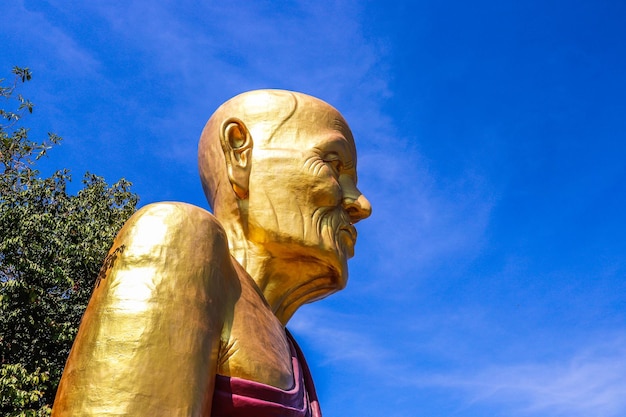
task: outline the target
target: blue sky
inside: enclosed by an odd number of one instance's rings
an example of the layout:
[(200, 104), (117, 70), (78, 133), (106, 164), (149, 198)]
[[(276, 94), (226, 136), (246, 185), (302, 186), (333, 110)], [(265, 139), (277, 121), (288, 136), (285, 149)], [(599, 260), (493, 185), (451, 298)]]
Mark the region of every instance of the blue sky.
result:
[(372, 217), (360, 223), (356, 257), (350, 263), (350, 281), (347, 290), (300, 310), (290, 324), (312, 367), (325, 416), (608, 417), (626, 416), (626, 52), (626, 4), (622, 0), (570, 1), (296, 1), (40, 1), (14, 0), (2, 8), (0, 73), (7, 78), (13, 65), (30, 66), (35, 77), (23, 92), (36, 103), (35, 113), (27, 122), (34, 136), (52, 130), (65, 138), (44, 163), (46, 172), (63, 167), (71, 168), (77, 184), (86, 169), (113, 181), (123, 176), (133, 182), (142, 204), (166, 200), (186, 201), (207, 208), (197, 174), (196, 145), (204, 123), (219, 104), (242, 91), (259, 88), (288, 88), (320, 97), (341, 110), (353, 129), (359, 152), (359, 186), (375, 207)]

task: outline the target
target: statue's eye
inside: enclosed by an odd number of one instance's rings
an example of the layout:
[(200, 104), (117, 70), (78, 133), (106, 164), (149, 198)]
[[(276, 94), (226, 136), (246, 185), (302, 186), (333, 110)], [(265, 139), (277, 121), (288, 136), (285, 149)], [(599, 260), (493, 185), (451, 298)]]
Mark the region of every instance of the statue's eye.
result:
[(343, 166), (343, 164), (340, 157), (337, 153), (332, 152), (325, 155), (323, 160), (326, 163), (331, 167), (336, 174), (339, 174)]

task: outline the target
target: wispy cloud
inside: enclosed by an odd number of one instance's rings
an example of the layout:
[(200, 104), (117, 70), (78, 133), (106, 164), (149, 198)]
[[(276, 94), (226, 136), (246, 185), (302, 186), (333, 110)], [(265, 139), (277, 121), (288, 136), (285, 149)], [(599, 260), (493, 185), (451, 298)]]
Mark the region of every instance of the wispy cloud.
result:
[(429, 172), (428, 163), (417, 152), (408, 150), (401, 142), (392, 147), (379, 151), (367, 152), (359, 159), (360, 169), (367, 174), (361, 187), (373, 204), (373, 216), (358, 227), (361, 232), (357, 255), (358, 259), (362, 258), (361, 247), (370, 251), (366, 256), (376, 258), (376, 270), (368, 274), (378, 283), (388, 285), (390, 281), (403, 280), (407, 285), (402, 288), (409, 288), (435, 268), (453, 261), (459, 268), (479, 254), (485, 240), (485, 231), (488, 225), (494, 202), (490, 187), (481, 177), (469, 172), (454, 183), (442, 184)]
[(386, 365), (393, 361), (393, 353), (387, 347), (375, 342), (371, 332), (366, 331), (366, 327), (371, 327), (363, 317), (346, 313), (342, 313), (317, 306), (306, 306), (306, 314), (298, 314), (289, 322), (289, 327), (296, 335), (301, 336), (314, 347), (316, 352), (321, 355), (321, 360), (316, 364), (335, 368), (340, 363), (342, 369), (348, 368), (359, 369), (369, 375), (379, 375), (385, 372)]
[(20, 65), (28, 64), (38, 70), (49, 72), (56, 72), (67, 76), (85, 78), (96, 76), (101, 67), (100, 62), (90, 51), (79, 44), (70, 34), (54, 23), (47, 14), (34, 7), (26, 7), (23, 0), (17, 0), (11, 5), (3, 8), (3, 30), (18, 33), (24, 33), (15, 46), (26, 50), (29, 61)]
[(381, 330), (367, 318), (313, 306), (306, 308), (306, 314), (296, 315), (289, 327), (310, 342), (327, 366), (355, 369), (369, 381), (388, 382), (397, 385), (397, 395), (415, 395), (415, 390), (446, 390), (461, 396), (457, 406), (459, 415), (465, 415), (473, 409), (479, 410), (485, 407), (502, 411), (501, 415), (589, 417), (622, 417), (626, 412), (626, 335), (613, 333), (594, 336), (589, 345), (562, 349), (562, 359), (524, 360), (518, 357), (512, 358), (508, 364), (497, 365), (490, 361), (480, 361), (485, 367), (478, 366), (469, 358), (445, 359), (445, 351), (437, 359), (441, 363), (437, 368), (427, 363), (420, 369), (420, 358), (427, 354), (419, 343), (413, 346), (400, 341), (412, 332), (401, 328), (402, 324), (388, 323), (392, 330), (404, 335), (393, 344), (381, 337)]
[[(151, 125), (155, 135), (170, 134), (174, 131), (196, 130), (200, 120), (206, 120), (216, 106), (236, 93), (257, 88), (285, 88), (306, 92), (323, 98), (340, 108), (351, 119), (351, 108), (358, 103), (358, 110), (353, 111), (357, 122), (361, 122), (359, 114), (367, 114), (369, 125), (385, 117), (380, 110), (380, 98), (387, 94), (386, 72), (378, 69), (382, 56), (380, 48), (364, 38), (358, 19), (359, 3), (351, 2), (320, 5), (315, 2), (293, 2), (288, 11), (263, 3), (196, 4), (173, 2), (150, 3), (131, 1), (125, 5), (124, 14), (114, 5), (102, 3), (88, 7), (108, 22), (111, 30), (129, 49), (138, 51), (145, 60), (143, 77), (154, 80), (154, 86), (172, 93), (172, 107)], [(195, 135), (188, 142), (173, 142), (177, 148), (163, 154), (186, 162), (195, 156)]]
[(562, 416), (575, 417), (579, 416), (610, 417), (623, 416), (626, 412), (626, 340), (624, 336), (615, 337), (607, 336), (605, 340), (580, 349), (577, 353), (561, 360), (497, 366), (464, 374), (440, 375), (431, 376), (427, 379), (418, 378), (413, 381), (419, 386), (437, 386), (448, 389), (459, 389), (467, 394), (467, 406), (474, 404), (495, 404), (509, 411), (510, 414), (536, 416)]

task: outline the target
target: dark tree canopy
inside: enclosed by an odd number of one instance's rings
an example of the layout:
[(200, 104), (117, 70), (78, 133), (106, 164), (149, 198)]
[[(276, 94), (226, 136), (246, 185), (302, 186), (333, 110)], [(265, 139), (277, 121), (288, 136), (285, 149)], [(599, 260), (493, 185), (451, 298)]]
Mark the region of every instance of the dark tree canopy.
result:
[(48, 415), (67, 356), (102, 263), (116, 233), (135, 210), (138, 199), (130, 190), (130, 183), (123, 179), (110, 186), (101, 177), (88, 173), (84, 175), (82, 189), (75, 195), (69, 195), (66, 189), (71, 178), (68, 170), (57, 171), (48, 178), (41, 178), (35, 164), (50, 148), (61, 141), (60, 137), (49, 133), (46, 141), (31, 140), (25, 127), (21, 126), (23, 116), (33, 111), (33, 104), (17, 93), (19, 85), (30, 80), (31, 71), (15, 67), (13, 71), (15, 79), (7, 85), (0, 78), (0, 107), (12, 107), (16, 110), (0, 109), (0, 416), (31, 416)]

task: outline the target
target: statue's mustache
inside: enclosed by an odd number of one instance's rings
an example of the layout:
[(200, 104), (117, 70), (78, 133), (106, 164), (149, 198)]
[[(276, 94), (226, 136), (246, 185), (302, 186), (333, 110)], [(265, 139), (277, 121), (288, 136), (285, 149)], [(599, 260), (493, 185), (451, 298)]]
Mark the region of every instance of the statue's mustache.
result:
[[(351, 258), (353, 248), (357, 238), (357, 233), (355, 227), (353, 226), (347, 213), (340, 205), (339, 207), (318, 209), (314, 214), (313, 218), (316, 229), (319, 235), (326, 238), (325, 240), (332, 242), (335, 247), (345, 255)], [(349, 240), (352, 248), (346, 247), (346, 239), (340, 237), (345, 234), (349, 235)]]

